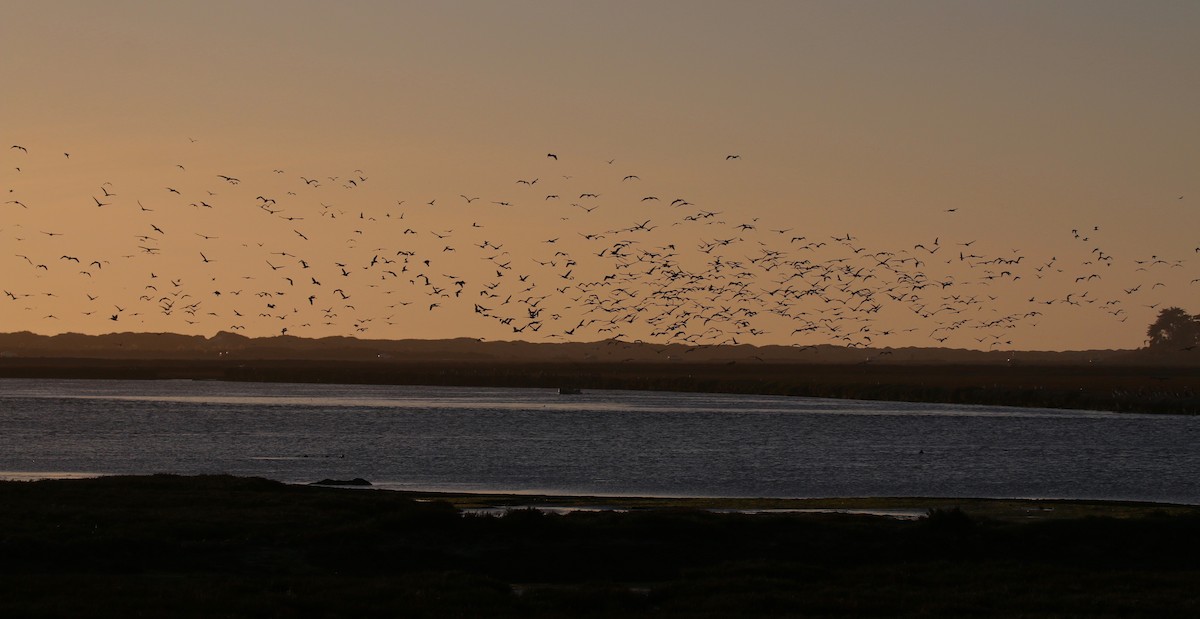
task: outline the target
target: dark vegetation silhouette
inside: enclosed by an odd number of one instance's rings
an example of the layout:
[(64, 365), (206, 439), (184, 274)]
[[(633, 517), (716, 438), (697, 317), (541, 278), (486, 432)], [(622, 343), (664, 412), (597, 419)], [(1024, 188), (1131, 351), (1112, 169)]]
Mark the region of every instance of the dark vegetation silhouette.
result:
[(279, 484), (268, 480), (220, 476), (162, 476), (0, 483), (0, 616), (179, 617), (317, 616), (662, 617), (888, 616), (897, 617), (1065, 617), (1069, 616), (1200, 617), (1195, 585), (1200, 579), (1200, 509), (1165, 506), (1137, 517), (991, 520), (955, 508), (937, 509), (917, 521), (844, 514), (745, 514), (669, 509), (552, 514), (521, 508), (499, 515), (464, 515), (446, 501), (419, 502), (402, 493)]
[[(0, 378), (197, 379), (230, 381), (402, 385), (511, 387), (557, 389), (566, 384), (585, 390), (612, 389), (756, 394), (897, 401), (992, 405), (1178, 414), (1200, 414), (1200, 350), (1167, 354), (1172, 365), (1130, 365), (1102, 364), (1048, 365), (1018, 362), (990, 365), (870, 363), (836, 364), (742, 361), (719, 363), (691, 363), (574, 361), (500, 362), (491, 359), (463, 360), (430, 360), (423, 357), (363, 360), (297, 360), (247, 359), (233, 360), (0, 358)], [(1136, 352), (1147, 359), (1159, 354), (1148, 350)]]
[(1161, 310), (1156, 320), (1147, 329), (1147, 344), (1150, 349), (1165, 350), (1175, 349), (1191, 351), (1195, 349), (1200, 342), (1200, 316), (1192, 316), (1179, 307), (1171, 307)]

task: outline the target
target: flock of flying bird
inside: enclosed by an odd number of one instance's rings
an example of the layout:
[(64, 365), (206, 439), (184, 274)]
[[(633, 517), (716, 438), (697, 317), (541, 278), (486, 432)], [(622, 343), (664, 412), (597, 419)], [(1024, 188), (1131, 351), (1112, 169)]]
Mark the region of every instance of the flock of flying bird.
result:
[[(636, 341), (699, 346), (751, 343), (885, 348), (897, 342), (993, 349), (1017, 347), (1012, 333), (1039, 323), (1049, 312), (1090, 312), (1118, 325), (1137, 315), (1131, 328), (1142, 329), (1159, 307), (1200, 298), (1200, 248), (1161, 249), (1120, 257), (1102, 244), (1107, 232), (1092, 224), (1063, 231), (1063, 255), (1037, 257), (1015, 250), (988, 250), (983, 242), (934, 235), (884, 248), (852, 234), (772, 225), (738, 209), (644, 189), (643, 172), (620, 171), (615, 159), (597, 161), (600, 179), (584, 180), (568, 159), (548, 152), (532, 173), (489, 197), (468, 194), (382, 199), (368, 191), (373, 177), (361, 169), (330, 174), (299, 174), (280, 169), (251, 173), (195, 169), (183, 163), (163, 164), (161, 186), (129, 188), (105, 178), (69, 202), (43, 201), (23, 182), (42, 166), (61, 171), (79, 158), (14, 144), (4, 158), (0, 231), (4, 322), (34, 331), (60, 331), (59, 324), (82, 325), (94, 332), (168, 330), (187, 333), (242, 332), (247, 335), (425, 337), (433, 321), (452, 320), (459, 332), (533, 341)], [(962, 216), (953, 208), (930, 214), (931, 219)], [(739, 154), (725, 154), (726, 166), (746, 165)]]

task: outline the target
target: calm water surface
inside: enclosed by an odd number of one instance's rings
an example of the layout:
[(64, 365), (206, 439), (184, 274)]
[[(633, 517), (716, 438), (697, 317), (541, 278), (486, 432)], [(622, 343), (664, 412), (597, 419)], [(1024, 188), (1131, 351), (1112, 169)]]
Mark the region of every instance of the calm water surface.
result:
[(89, 474), (218, 473), (261, 476), (291, 482), (363, 477), (382, 487), (402, 489), (620, 495), (818, 497), (854, 496), (1036, 497), (1140, 500), (1200, 504), (1200, 417), (1158, 416), (1077, 411), (755, 396), (593, 390), (577, 396), (559, 396), (554, 390), (274, 384), (189, 381), (0, 380), (0, 477), (21, 479)]

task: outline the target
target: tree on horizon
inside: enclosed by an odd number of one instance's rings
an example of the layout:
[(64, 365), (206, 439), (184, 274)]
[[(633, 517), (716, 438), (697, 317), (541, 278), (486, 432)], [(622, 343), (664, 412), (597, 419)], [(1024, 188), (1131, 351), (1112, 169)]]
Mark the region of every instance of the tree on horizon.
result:
[(1170, 347), (1186, 350), (1193, 348), (1200, 343), (1200, 316), (1192, 316), (1180, 307), (1171, 307), (1161, 310), (1156, 320), (1147, 329), (1147, 347), (1153, 349), (1162, 349)]

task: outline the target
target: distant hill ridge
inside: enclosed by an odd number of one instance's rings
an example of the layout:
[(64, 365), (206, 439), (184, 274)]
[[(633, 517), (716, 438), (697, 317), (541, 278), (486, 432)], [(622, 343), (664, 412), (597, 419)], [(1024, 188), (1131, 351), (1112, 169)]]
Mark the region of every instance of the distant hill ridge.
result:
[(289, 336), (253, 338), (222, 331), (210, 337), (163, 333), (64, 334), (49, 336), (25, 332), (0, 334), (0, 356), (7, 358), (153, 359), (334, 360), (443, 361), (494, 363), (581, 362), (733, 362), (829, 364), (877, 363), (882, 364), (919, 363), (986, 364), (1067, 364), (1200, 365), (1200, 355), (1183, 353), (1162, 355), (1145, 350), (1030, 351), (985, 351), (939, 348), (862, 349), (825, 345), (803, 347), (736, 345), (712, 346), (670, 345), (606, 340), (594, 342), (540, 343), (517, 341), (487, 341), (471, 338), (440, 340), (374, 340), (346, 337), (304, 338)]

